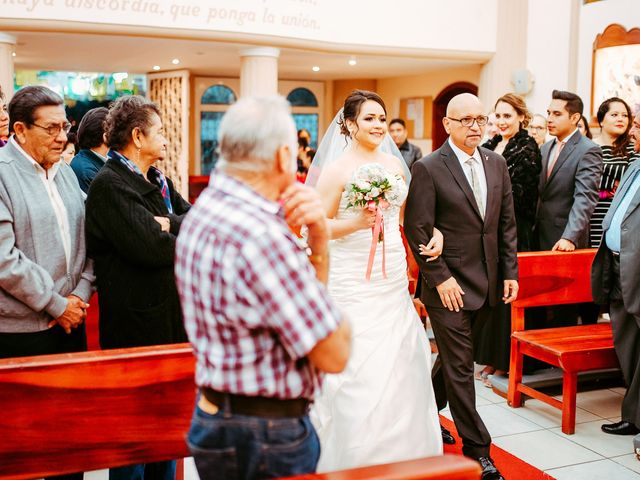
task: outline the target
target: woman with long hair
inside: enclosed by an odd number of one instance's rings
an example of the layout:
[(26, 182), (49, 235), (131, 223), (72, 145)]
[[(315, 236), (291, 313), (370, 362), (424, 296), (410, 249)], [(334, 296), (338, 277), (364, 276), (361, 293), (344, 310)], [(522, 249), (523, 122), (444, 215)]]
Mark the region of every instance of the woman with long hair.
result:
[[(517, 229), (518, 251), (531, 251), (533, 247), (533, 234), (538, 196), (538, 185), (541, 168), (541, 155), (536, 140), (529, 135), (527, 128), (532, 117), (523, 99), (518, 95), (507, 93), (498, 99), (495, 105), (496, 124), (499, 132), (482, 146), (500, 154), (505, 158), (511, 180)], [(491, 386), (487, 376), (493, 374), (501, 375), (508, 371), (510, 346), (510, 305), (502, 304), (496, 308), (494, 317), (486, 323), (478, 336), (474, 351), (475, 361), (481, 365), (485, 365), (484, 369), (476, 374), (476, 378), (482, 380), (486, 386)]]
[[(331, 228), (329, 293), (346, 314), (352, 325), (352, 354), (345, 370), (341, 374), (327, 376), (311, 412), (312, 419), (320, 437), (322, 450), (318, 470), (325, 471), (413, 459), (442, 453), (442, 441), (431, 378), (431, 357), (429, 343), (408, 291), (407, 263), (400, 228), (409, 174), (403, 159), (387, 132), (385, 103), (376, 93), (356, 90), (346, 98), (342, 112), (326, 134), (310, 169), (308, 183), (317, 182)], [(388, 193), (391, 205), (372, 208), (353, 207), (345, 185), (353, 184), (368, 190), (367, 171), (391, 179), (392, 186)], [(372, 231), (379, 213), (383, 213), (384, 237), (373, 238)], [(423, 253), (437, 256), (442, 248), (442, 237), (439, 233), (439, 246), (420, 246)], [(395, 156), (384, 152), (385, 147), (395, 151)], [(371, 249), (376, 252), (373, 263), (370, 259)]]

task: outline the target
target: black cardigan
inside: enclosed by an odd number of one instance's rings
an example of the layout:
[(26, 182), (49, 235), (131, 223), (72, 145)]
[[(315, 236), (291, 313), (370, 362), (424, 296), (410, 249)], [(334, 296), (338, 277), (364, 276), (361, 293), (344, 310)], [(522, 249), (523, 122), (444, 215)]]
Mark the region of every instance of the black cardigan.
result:
[[(109, 159), (91, 184), (86, 203), (86, 229), (88, 254), (94, 261), (100, 312), (100, 343), (103, 348), (118, 348), (182, 342), (186, 340), (174, 274), (174, 255), (176, 238), (183, 218), (191, 206), (175, 190), (171, 181), (167, 178), (174, 214), (169, 214), (158, 186), (148, 182), (115, 159)], [(163, 232), (153, 216), (164, 216), (170, 218), (170, 232)]]
[[(535, 220), (538, 197), (538, 185), (541, 168), (541, 155), (538, 145), (525, 129), (520, 129), (508, 142), (502, 154), (506, 161), (512, 185), (515, 215), (517, 219), (533, 223)], [(496, 135), (482, 146), (494, 151), (502, 139), (501, 135)]]

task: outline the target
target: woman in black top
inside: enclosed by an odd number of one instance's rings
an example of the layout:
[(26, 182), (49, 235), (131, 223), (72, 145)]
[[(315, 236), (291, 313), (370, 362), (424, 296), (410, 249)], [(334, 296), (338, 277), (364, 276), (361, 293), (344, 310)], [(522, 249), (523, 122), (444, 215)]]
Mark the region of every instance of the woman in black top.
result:
[[(154, 164), (165, 158), (167, 141), (164, 135), (158, 106), (140, 96), (119, 97), (111, 107), (105, 121), (106, 142), (109, 147), (108, 160), (91, 183), (86, 202), (86, 226), (87, 250), (94, 263), (98, 295), (100, 342), (102, 348), (119, 348), (183, 342), (187, 340), (182, 321), (181, 309), (174, 276), (174, 258), (176, 238), (182, 221), (190, 206), (175, 189), (172, 183)], [(133, 465), (110, 469), (109, 480), (162, 479), (175, 478), (175, 460), (142, 465)]]
[[(510, 93), (499, 98), (495, 106), (496, 123), (499, 132), (482, 146), (500, 154), (505, 158), (511, 179), (518, 240), (518, 251), (530, 251), (534, 248), (532, 242), (538, 196), (538, 185), (541, 168), (541, 154), (536, 141), (528, 134), (527, 127), (531, 117), (523, 98)], [(476, 363), (487, 366), (475, 376), (483, 380), (486, 386), (491, 386), (486, 377), (490, 374), (504, 374), (508, 370), (509, 362), (510, 332), (510, 305), (501, 304), (495, 308), (493, 318), (489, 319), (478, 334), (474, 347)]]

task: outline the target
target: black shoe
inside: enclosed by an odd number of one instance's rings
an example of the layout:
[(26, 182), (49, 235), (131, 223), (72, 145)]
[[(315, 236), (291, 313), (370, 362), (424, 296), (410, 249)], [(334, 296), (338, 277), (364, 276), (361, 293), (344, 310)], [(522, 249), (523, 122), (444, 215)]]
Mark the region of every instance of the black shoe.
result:
[(495, 466), (492, 459), (489, 457), (480, 457), (477, 459), (482, 469), (481, 480), (504, 480), (503, 477)]
[(637, 435), (640, 431), (634, 424), (625, 421), (621, 421), (616, 423), (610, 424), (603, 424), (601, 427), (602, 431), (608, 434), (621, 435)]
[(456, 443), (456, 441), (451, 432), (441, 425), (441, 428), (442, 440), (444, 444), (452, 445)]

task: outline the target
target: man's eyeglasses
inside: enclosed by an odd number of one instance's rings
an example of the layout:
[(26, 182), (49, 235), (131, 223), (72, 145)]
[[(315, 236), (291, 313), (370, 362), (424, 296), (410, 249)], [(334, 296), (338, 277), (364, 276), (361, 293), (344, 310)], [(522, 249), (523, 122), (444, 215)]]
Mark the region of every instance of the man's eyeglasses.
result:
[(464, 117), (460, 119), (449, 117), (445, 117), (451, 120), (460, 122), (463, 127), (471, 127), (475, 122), (479, 127), (486, 125), (488, 121), (488, 116), (480, 116), (476, 117)]
[(52, 137), (57, 137), (63, 129), (66, 135), (68, 134), (72, 127), (72, 123), (66, 122), (60, 126), (59, 124), (55, 125), (51, 125), (46, 127), (33, 123), (32, 125), (44, 130)]

